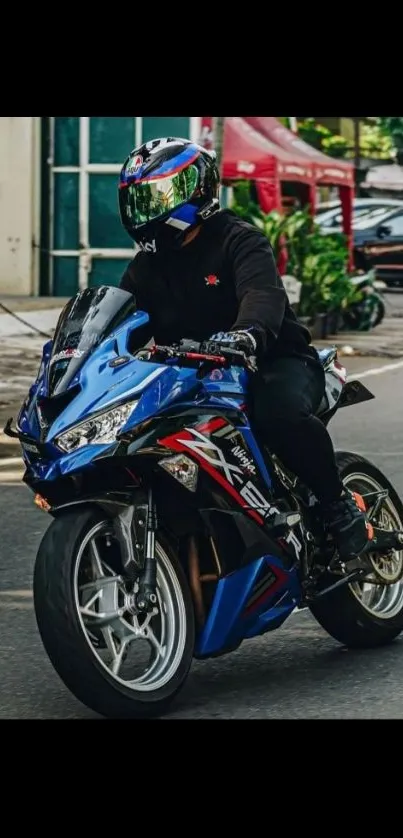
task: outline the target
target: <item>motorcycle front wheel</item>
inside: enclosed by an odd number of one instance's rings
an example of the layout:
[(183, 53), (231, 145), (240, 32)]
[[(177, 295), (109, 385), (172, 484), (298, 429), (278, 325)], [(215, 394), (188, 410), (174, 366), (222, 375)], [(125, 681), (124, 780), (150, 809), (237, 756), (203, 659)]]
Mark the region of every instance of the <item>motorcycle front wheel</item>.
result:
[[(369, 581), (355, 582), (339, 588), (313, 603), (310, 607), (311, 612), (323, 628), (340, 643), (351, 648), (374, 648), (392, 642), (403, 630), (403, 551), (393, 551), (390, 556), (375, 554), (370, 558), (378, 575), (372, 574)], [(349, 452), (337, 452), (337, 460), (341, 477), (345, 486), (362, 495), (378, 492), (387, 489), (389, 493), (373, 523), (384, 529), (395, 529), (403, 531), (403, 505), (393, 487), (382, 472), (365, 458)], [(329, 585), (334, 580), (329, 579)]]
[(50, 661), (67, 688), (85, 705), (104, 717), (113, 718), (146, 718), (162, 716), (184, 684), (192, 662), (195, 638), (194, 612), (189, 587), (183, 570), (169, 542), (160, 534), (156, 540), (157, 574), (157, 602), (151, 614), (140, 616), (134, 608), (132, 590), (122, 571), (119, 547), (110, 522), (94, 511), (84, 510), (78, 513), (69, 513), (53, 521), (43, 538), (37, 556), (34, 572), (34, 606), (39, 633)]

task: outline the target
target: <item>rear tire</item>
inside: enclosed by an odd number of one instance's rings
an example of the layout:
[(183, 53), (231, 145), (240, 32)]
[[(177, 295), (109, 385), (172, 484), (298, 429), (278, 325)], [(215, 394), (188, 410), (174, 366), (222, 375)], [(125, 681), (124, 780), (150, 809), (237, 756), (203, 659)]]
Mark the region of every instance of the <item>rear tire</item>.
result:
[[(377, 592), (380, 588), (378, 611), (373, 607), (365, 607), (361, 598), (364, 594), (364, 585), (356, 583), (339, 588), (311, 605), (310, 610), (323, 629), (338, 641), (349, 648), (374, 648), (390, 643), (403, 631), (403, 579), (391, 586), (367, 585), (370, 597), (375, 602)], [(356, 454), (345, 452), (337, 452), (336, 457), (343, 482), (351, 489), (363, 493), (363, 486), (367, 485), (367, 492), (376, 491), (376, 485), (381, 489), (389, 489), (390, 514), (394, 519), (394, 527), (403, 530), (403, 505), (393, 487), (381, 471), (366, 459)], [(325, 581), (331, 584), (335, 577), (330, 578)], [(357, 479), (353, 476), (361, 476), (361, 482)], [(382, 608), (382, 595), (385, 602)], [(398, 556), (403, 560), (402, 553)], [(389, 611), (387, 606), (390, 602)]]
[(373, 329), (382, 322), (385, 316), (386, 310), (385, 304), (382, 298), (378, 295), (377, 305), (373, 316), (372, 327)]
[[(106, 718), (145, 718), (163, 715), (185, 682), (192, 662), (195, 638), (194, 614), (191, 596), (185, 575), (172, 547), (160, 533), (156, 537), (156, 553), (158, 560), (158, 613), (147, 622), (141, 622), (128, 608), (124, 585), (114, 580), (122, 579), (119, 552), (108, 534), (112, 527), (102, 514), (88, 509), (77, 513), (69, 513), (54, 521), (46, 532), (39, 548), (34, 571), (34, 606), (39, 632), (46, 651), (55, 669), (66, 686), (81, 702)], [(150, 660), (145, 662), (145, 673), (133, 679), (132, 667), (137, 671), (138, 661), (129, 661), (130, 678), (123, 679), (122, 671), (133, 653), (138, 655), (138, 641), (145, 644)]]
[(350, 309), (346, 309), (343, 316), (344, 322), (344, 326), (345, 330), (354, 329), (361, 331), (368, 331), (374, 328), (381, 323), (384, 318), (386, 309), (383, 299), (376, 293), (372, 293), (371, 298), (359, 303), (353, 305)]

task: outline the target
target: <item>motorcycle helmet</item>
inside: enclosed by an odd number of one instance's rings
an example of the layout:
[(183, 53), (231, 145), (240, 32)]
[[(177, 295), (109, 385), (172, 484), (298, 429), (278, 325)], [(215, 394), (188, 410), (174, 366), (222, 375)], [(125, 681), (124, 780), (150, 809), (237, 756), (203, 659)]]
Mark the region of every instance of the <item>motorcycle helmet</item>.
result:
[(132, 151), (122, 167), (119, 182), (119, 211), (122, 224), (131, 238), (146, 252), (155, 253), (168, 248), (177, 248), (181, 246), (186, 235), (197, 225), (211, 217), (219, 208), (219, 173), (216, 163), (216, 154), (186, 139), (167, 137), (147, 142)]

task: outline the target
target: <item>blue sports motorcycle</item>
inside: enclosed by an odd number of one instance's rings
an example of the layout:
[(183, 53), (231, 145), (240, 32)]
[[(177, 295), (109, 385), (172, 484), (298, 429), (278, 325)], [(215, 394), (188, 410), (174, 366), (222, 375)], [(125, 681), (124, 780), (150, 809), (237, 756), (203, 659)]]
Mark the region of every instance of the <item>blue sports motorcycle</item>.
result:
[[(67, 687), (80, 701), (107, 718), (140, 718), (163, 715), (186, 680), (193, 658), (204, 659), (230, 653), (245, 640), (279, 628), (296, 608), (308, 607), (325, 630), (347, 647), (375, 647), (393, 640), (403, 629), (403, 506), (392, 486), (375, 466), (355, 454), (342, 452), (337, 455), (342, 478), (368, 512), (372, 552), (342, 563), (322, 520), (316, 497), (263, 445), (257, 443), (247, 396), (249, 370), (243, 353), (223, 350), (211, 341), (201, 345), (187, 339), (174, 346), (136, 350), (149, 315), (136, 309), (135, 298), (123, 290), (107, 286), (79, 292), (62, 310), (53, 339), (45, 345), (38, 375), (20, 412), (15, 430), (10, 419), (4, 431), (20, 440), (26, 469), (23, 479), (35, 494), (36, 503), (54, 518), (42, 540), (34, 569), (34, 605), (40, 636), (50, 660)], [(348, 382), (334, 347), (319, 353), (326, 372), (326, 393), (317, 415), (326, 424), (338, 409), (374, 398), (359, 381)]]

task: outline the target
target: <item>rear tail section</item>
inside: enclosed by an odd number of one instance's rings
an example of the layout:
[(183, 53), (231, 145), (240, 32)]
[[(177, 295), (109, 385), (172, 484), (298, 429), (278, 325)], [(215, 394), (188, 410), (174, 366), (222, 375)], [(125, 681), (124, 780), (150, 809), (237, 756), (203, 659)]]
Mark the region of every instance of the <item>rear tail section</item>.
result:
[(339, 362), (337, 354), (337, 347), (333, 348), (319, 352), (319, 357), (323, 366), (325, 375), (325, 392), (321, 403), (317, 412), (318, 417), (320, 417), (326, 424), (339, 408), (346, 407), (361, 403), (375, 398), (373, 394), (359, 381), (355, 380), (351, 381), (347, 381), (347, 369)]

